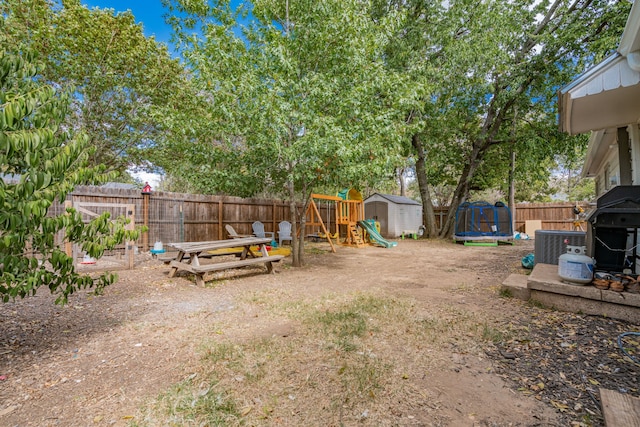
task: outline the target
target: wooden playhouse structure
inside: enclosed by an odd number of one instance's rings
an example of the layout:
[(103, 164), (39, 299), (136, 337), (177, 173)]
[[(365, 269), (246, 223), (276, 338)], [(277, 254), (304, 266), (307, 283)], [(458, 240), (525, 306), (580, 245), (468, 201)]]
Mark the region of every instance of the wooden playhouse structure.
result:
[[(374, 220), (365, 220), (364, 202), (360, 192), (354, 189), (348, 189), (340, 191), (337, 196), (317, 194), (312, 194), (310, 203), (306, 213), (306, 225), (319, 228), (323, 231), (315, 236), (327, 239), (331, 246), (333, 252), (335, 252), (335, 247), (332, 240), (343, 245), (358, 247), (363, 247), (369, 242), (387, 248), (395, 247), (398, 243), (388, 241), (381, 236)], [(335, 211), (335, 221), (333, 221), (333, 234), (323, 220), (315, 200), (321, 201), (325, 200), (328, 204), (332, 203)], [(330, 217), (331, 209), (328, 209), (328, 222), (331, 226)]]
[[(330, 244), (333, 252), (335, 252), (334, 242), (349, 246), (360, 247), (365, 247), (364, 238), (358, 227), (359, 223), (364, 220), (364, 204), (361, 194), (354, 189), (340, 191), (337, 196), (317, 194), (311, 194), (311, 200), (306, 213), (306, 226), (318, 227), (323, 231), (320, 236), (326, 238)], [(333, 225), (333, 231), (327, 228), (321, 216), (315, 200), (332, 202), (334, 206), (334, 217), (335, 219), (329, 228)]]

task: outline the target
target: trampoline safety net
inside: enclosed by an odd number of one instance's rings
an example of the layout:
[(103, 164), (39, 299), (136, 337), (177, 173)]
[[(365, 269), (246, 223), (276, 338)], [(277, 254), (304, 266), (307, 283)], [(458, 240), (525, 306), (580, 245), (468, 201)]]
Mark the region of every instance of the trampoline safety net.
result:
[(459, 206), (456, 212), (456, 219), (454, 236), (455, 240), (509, 240), (513, 239), (512, 220), (511, 213), (508, 207), (502, 202), (498, 202), (493, 205), (483, 201), (477, 202), (466, 202)]

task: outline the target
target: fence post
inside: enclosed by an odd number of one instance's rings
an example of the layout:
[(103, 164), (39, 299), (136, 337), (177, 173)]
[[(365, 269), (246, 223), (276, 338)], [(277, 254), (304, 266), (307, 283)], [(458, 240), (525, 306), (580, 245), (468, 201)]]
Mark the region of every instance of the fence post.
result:
[[(72, 257), (73, 255), (73, 245), (70, 241), (65, 239), (64, 245), (65, 249), (65, 253), (68, 257)], [(73, 205), (72, 201), (68, 200), (65, 200), (64, 204), (65, 210), (66, 213), (67, 208), (71, 208)], [(75, 264), (75, 259), (73, 261)]]
[[(128, 269), (133, 269), (135, 264), (135, 251), (134, 247), (136, 242), (130, 240), (126, 242), (127, 259), (127, 263)], [(125, 228), (128, 230), (135, 230), (135, 205), (131, 204), (126, 206), (127, 214), (126, 216), (129, 221)]]
[(184, 200), (180, 200), (179, 211), (179, 232), (180, 242), (184, 242), (184, 233), (185, 235), (184, 226), (184, 215), (183, 208)]
[(223, 208), (223, 201), (219, 199), (218, 204), (218, 240), (222, 240), (224, 235), (223, 232), (224, 224), (223, 217), (223, 213), (224, 209)]
[(147, 230), (142, 233), (142, 243), (143, 251), (145, 252), (149, 251), (149, 234), (148, 230), (149, 222), (149, 204), (150, 192), (143, 192), (143, 224)]
[(279, 221), (277, 221), (276, 214), (277, 210), (276, 206), (276, 202), (274, 199), (272, 206), (272, 229), (274, 233), (274, 237), (278, 237), (276, 236), (276, 232), (278, 231), (276, 223)]

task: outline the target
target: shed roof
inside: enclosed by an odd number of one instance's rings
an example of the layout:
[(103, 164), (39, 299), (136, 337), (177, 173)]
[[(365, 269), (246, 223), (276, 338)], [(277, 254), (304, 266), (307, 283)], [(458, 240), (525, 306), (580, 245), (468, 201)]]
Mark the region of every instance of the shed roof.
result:
[(393, 203), (397, 204), (412, 205), (416, 205), (421, 206), (421, 203), (407, 197), (379, 193), (375, 193), (367, 198), (365, 202), (371, 198), (377, 195)]

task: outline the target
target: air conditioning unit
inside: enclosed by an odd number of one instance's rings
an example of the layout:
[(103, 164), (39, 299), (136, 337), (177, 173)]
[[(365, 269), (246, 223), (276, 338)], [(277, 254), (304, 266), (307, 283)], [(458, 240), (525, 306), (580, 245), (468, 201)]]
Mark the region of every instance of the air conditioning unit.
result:
[(586, 232), (578, 231), (548, 230), (535, 230), (535, 254), (534, 259), (536, 264), (539, 263), (557, 265), (559, 257), (566, 253), (566, 245), (577, 246), (586, 246)]

